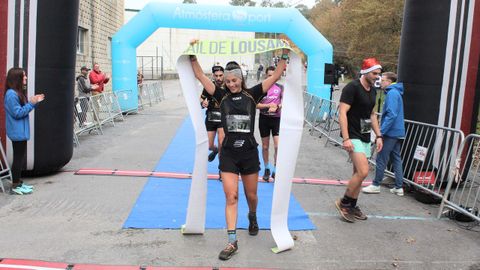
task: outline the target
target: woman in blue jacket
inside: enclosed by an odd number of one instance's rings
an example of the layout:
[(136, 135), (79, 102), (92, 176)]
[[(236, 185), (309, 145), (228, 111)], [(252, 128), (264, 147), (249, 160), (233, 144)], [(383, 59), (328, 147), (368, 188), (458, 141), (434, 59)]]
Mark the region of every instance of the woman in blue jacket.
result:
[(5, 86), (5, 92), (4, 103), (6, 114), (6, 131), (8, 138), (12, 141), (13, 151), (13, 156), (12, 173), (13, 181), (11, 191), (12, 194), (21, 195), (33, 193), (32, 192), (33, 187), (25, 184), (20, 180), (22, 168), (25, 162), (27, 142), (30, 138), (29, 113), (35, 108), (36, 104), (44, 99), (44, 95), (40, 94), (30, 97), (28, 101), (24, 90), (26, 86), (27, 78), (25, 71), (21, 68), (12, 68), (8, 71)]

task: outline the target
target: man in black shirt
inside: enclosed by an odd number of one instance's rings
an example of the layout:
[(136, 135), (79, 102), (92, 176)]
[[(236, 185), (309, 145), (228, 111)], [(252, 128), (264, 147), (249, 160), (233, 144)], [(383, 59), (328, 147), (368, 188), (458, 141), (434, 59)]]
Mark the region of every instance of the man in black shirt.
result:
[[(211, 95), (204, 89), (200, 97), (200, 101), (203, 108), (207, 108), (206, 112), (205, 125), (208, 133), (209, 149), (211, 152), (208, 157), (208, 161), (210, 162), (214, 160), (217, 153), (219, 153), (222, 142), (224, 137), (224, 133), (221, 121), (220, 105), (220, 101), (216, 99)], [(219, 87), (223, 89), (224, 68), (218, 65), (212, 66), (212, 75), (214, 84)], [(218, 132), (218, 146), (219, 147), (215, 146), (214, 140)]]
[(374, 111), (376, 92), (374, 86), (375, 82), (381, 74), (381, 66), (375, 58), (368, 58), (363, 61), (361, 72), (362, 76), (358, 79), (351, 82), (344, 87), (340, 100), (339, 113), (339, 118), (341, 133), (343, 140), (343, 147), (350, 155), (353, 165), (353, 174), (351, 179), (348, 184), (343, 198), (336, 200), (335, 205), (341, 216), (345, 221), (353, 223), (356, 220), (366, 220), (367, 218), (357, 205), (357, 201), (361, 188), (363, 180), (368, 176), (369, 168), (368, 159), (371, 153), (370, 137), (372, 128), (376, 136), (375, 143), (379, 152), (383, 145), (383, 140), (380, 131), (376, 115)]

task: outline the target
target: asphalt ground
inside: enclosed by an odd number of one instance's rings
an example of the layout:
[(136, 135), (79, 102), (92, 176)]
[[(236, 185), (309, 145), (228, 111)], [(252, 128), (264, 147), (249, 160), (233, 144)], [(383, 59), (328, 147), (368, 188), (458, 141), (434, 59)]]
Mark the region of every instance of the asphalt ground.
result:
[[(345, 186), (293, 184), (293, 193), (318, 229), (311, 231), (292, 231), (296, 239), (294, 249), (278, 254), (271, 253), (270, 248), (276, 246), (269, 230), (261, 230), (258, 236), (252, 237), (245, 230), (238, 231), (239, 251), (231, 260), (223, 262), (216, 258), (226, 242), (226, 230), (207, 230), (205, 234), (185, 236), (178, 230), (142, 229), (121, 229), (148, 178), (142, 177), (75, 175), (75, 171), (82, 168), (137, 170), (152, 170), (168, 146), (177, 129), (188, 114), (178, 80), (164, 82), (166, 100), (127, 117), (125, 121), (103, 129), (104, 135), (88, 134), (80, 136), (80, 146), (75, 148), (72, 160), (60, 172), (47, 176), (25, 179), (26, 183), (35, 185), (35, 192), (27, 196), (0, 195), (0, 258), (20, 258), (58, 262), (121, 265), (144, 265), (180, 267), (237, 267), (291, 269), (480, 269), (480, 236), (478, 232), (463, 229), (454, 222), (445, 218), (437, 220), (438, 206), (419, 203), (409, 194), (399, 197), (390, 193), (385, 186), (379, 195), (360, 195), (359, 204), (369, 217), (367, 221), (350, 224), (340, 220), (333, 201), (343, 195)], [(353, 171), (347, 155), (342, 149), (331, 145), (325, 147), (325, 139), (313, 136), (305, 129), (296, 168), (295, 177), (347, 180)], [(373, 170), (368, 178), (372, 179)]]

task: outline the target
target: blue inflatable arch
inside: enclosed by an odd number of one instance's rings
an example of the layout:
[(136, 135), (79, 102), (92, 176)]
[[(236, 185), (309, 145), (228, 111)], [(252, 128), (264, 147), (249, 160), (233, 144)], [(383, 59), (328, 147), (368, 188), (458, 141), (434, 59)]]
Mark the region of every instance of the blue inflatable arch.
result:
[[(263, 8), (190, 4), (172, 4), (154, 2), (150, 3), (116, 33), (112, 39), (112, 68), (113, 92), (125, 91), (129, 93), (128, 97), (119, 99), (120, 105), (123, 111), (136, 110), (138, 105), (136, 74), (137, 70), (136, 61), (136, 48), (160, 27), (169, 28), (181, 28), (215, 30), (223, 30), (253, 32), (261, 32), (284, 33), (308, 56), (307, 83), (308, 91), (323, 98), (329, 99), (330, 87), (324, 84), (324, 63), (332, 63), (333, 51), (332, 45), (309, 23), (297, 9), (291, 8)], [(186, 48), (189, 44), (178, 44)]]

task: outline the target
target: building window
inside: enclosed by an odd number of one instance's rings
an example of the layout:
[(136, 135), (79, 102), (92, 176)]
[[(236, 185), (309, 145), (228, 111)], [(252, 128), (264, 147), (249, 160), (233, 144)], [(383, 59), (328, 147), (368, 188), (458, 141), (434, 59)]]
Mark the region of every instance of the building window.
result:
[(77, 36), (77, 54), (82, 54), (82, 55), (86, 54), (87, 42), (87, 29), (80, 27), (78, 27)]

